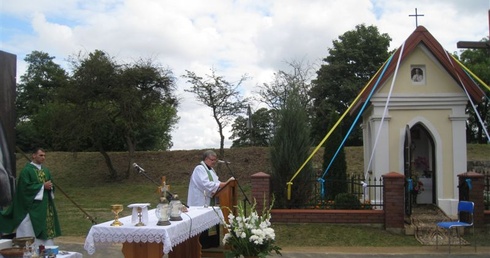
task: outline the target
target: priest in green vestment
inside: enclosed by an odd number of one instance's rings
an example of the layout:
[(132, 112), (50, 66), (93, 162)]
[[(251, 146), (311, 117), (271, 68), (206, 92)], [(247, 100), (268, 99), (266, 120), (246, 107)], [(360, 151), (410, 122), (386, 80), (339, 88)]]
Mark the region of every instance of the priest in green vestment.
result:
[(50, 245), (54, 245), (53, 239), (61, 234), (59, 222), (54, 202), (54, 188), (50, 171), (42, 164), (45, 160), (45, 151), (38, 147), (32, 154), (32, 161), (23, 168), (17, 179), (17, 187), (12, 204), (5, 210), (1, 212), (0, 221), (0, 232), (5, 233), (9, 233), (16, 232), (16, 237), (34, 236), (36, 239), (36, 244)]

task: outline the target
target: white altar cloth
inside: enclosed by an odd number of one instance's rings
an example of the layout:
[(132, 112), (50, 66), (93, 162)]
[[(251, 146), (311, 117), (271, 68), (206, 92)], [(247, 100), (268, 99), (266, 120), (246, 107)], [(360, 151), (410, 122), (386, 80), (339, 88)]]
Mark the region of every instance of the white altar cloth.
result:
[(156, 218), (155, 209), (149, 210), (149, 218), (146, 226), (135, 226), (131, 221), (132, 216), (128, 216), (118, 219), (125, 225), (117, 227), (109, 226), (114, 220), (92, 226), (85, 240), (84, 249), (91, 255), (95, 253), (96, 249), (96, 243), (122, 243), (126, 242), (130, 243), (134, 242), (153, 243), (163, 243), (163, 251), (166, 255), (171, 251), (173, 247), (195, 236), (213, 226), (219, 224), (223, 221), (223, 214), (219, 207), (207, 207), (209, 208), (191, 206), (187, 212), (181, 214), (183, 221), (171, 221), (171, 225), (165, 226), (157, 226), (158, 219)]

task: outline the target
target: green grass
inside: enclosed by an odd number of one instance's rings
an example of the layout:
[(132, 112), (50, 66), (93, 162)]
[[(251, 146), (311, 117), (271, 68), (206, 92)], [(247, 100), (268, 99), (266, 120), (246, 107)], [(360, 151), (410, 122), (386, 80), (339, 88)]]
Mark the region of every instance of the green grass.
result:
[(378, 227), (363, 225), (342, 225), (322, 224), (279, 224), (273, 225), (276, 232), (276, 237), (277, 241), (280, 246), (365, 246), (380, 247), (403, 246), (420, 246), (420, 243), (412, 236), (391, 233)]
[(470, 161), (484, 161), (489, 160), (490, 148), (490, 144), (468, 144), (467, 147), (467, 160)]

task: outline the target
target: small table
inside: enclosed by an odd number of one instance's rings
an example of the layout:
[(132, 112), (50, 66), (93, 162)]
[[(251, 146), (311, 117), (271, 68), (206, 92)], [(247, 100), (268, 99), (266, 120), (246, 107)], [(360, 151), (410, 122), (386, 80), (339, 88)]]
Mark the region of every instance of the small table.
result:
[[(81, 253), (68, 251), (59, 251), (57, 258), (82, 258), (83, 256)], [(12, 246), (12, 240), (10, 239), (0, 239), (0, 250), (13, 247)], [(3, 258), (4, 256), (0, 254), (0, 258)]]
[[(83, 256), (82, 254), (77, 252), (73, 252), (63, 251), (56, 255), (57, 258), (83, 258)], [(4, 258), (5, 257), (1, 254), (0, 253), (0, 258)]]
[(193, 253), (192, 257), (200, 257), (201, 251), (201, 247), (199, 243), (199, 234), (204, 231), (213, 226), (219, 224), (223, 221), (223, 215), (220, 207), (195, 207), (191, 206), (188, 210), (189, 211), (181, 214), (183, 220), (179, 221), (171, 221), (171, 225), (165, 226), (157, 226), (158, 219), (156, 218), (155, 209), (150, 210), (148, 214), (148, 221), (145, 226), (136, 226), (131, 221), (132, 216), (128, 216), (118, 219), (125, 225), (117, 227), (110, 226), (113, 220), (92, 226), (86, 238), (84, 248), (91, 255), (95, 253), (96, 249), (96, 243), (123, 243), (122, 251), (126, 258), (133, 257), (156, 257), (161, 258), (163, 254), (169, 254), (169, 257), (186, 257), (191, 252)]

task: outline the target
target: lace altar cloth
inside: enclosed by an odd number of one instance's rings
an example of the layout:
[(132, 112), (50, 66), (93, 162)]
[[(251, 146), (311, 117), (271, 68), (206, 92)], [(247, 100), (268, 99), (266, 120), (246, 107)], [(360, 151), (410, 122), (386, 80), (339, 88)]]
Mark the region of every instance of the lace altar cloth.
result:
[(141, 242), (146, 243), (163, 243), (163, 251), (166, 255), (171, 251), (173, 247), (217, 224), (220, 224), (223, 220), (223, 214), (219, 207), (211, 207), (205, 208), (200, 206), (198, 207), (191, 206), (187, 212), (181, 214), (183, 221), (171, 221), (171, 225), (165, 226), (157, 226), (158, 219), (156, 218), (155, 209), (149, 210), (149, 214), (148, 223), (144, 226), (137, 227), (131, 221), (131, 216), (124, 217), (119, 219), (124, 225), (117, 227), (110, 226), (113, 220), (92, 226), (85, 240), (84, 249), (91, 255), (95, 253), (96, 249), (96, 243), (102, 246), (106, 243), (122, 243), (126, 242), (131, 243), (137, 243)]

